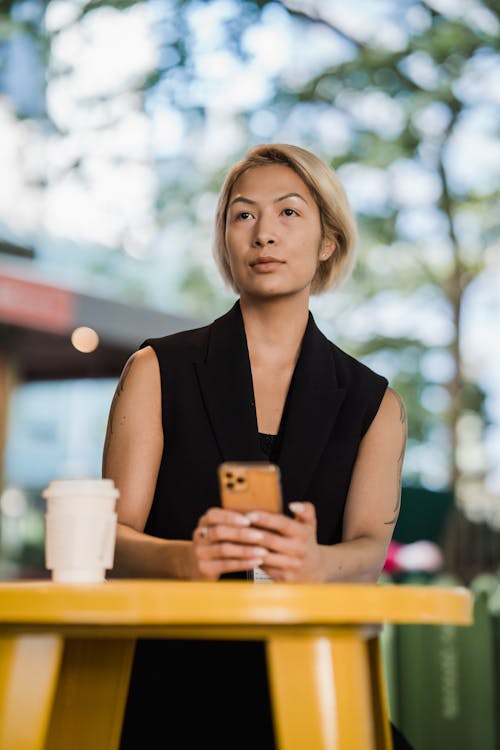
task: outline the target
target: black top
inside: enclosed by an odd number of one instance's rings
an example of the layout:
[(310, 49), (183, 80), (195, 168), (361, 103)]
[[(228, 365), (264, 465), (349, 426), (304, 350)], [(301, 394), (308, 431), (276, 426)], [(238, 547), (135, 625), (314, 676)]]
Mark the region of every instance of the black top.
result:
[(271, 434), (263, 433), (259, 432), (258, 434), (261, 448), (262, 452), (271, 460), (273, 460), (272, 456), (277, 442), (278, 434)]
[[(190, 540), (199, 517), (211, 506), (220, 504), (216, 470), (221, 461), (275, 461), (280, 467), (285, 513), (292, 500), (309, 500), (316, 508), (319, 544), (333, 544), (341, 541), (344, 507), (360, 442), (376, 414), (388, 381), (328, 341), (310, 314), (277, 437), (274, 441), (258, 434), (250, 361), (240, 307), (238, 303), (209, 326), (146, 341), (154, 349), (160, 366), (164, 447), (153, 501), (144, 531), (158, 537)], [(180, 641), (138, 640), (122, 737), (121, 750), (153, 748), (168, 744), (172, 736), (180, 736), (179, 746), (191, 748), (213, 744), (220, 750), (271, 750), (274, 746), (264, 648), (260, 642)]]

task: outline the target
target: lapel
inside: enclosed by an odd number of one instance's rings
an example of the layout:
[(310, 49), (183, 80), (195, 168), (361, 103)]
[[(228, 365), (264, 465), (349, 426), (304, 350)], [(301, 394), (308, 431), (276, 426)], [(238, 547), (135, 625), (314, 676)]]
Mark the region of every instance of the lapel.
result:
[(227, 313), (213, 322), (210, 327), (208, 346), (205, 361), (195, 363), (206, 410), (223, 460), (248, 461), (266, 459), (260, 449), (250, 363), (245, 331), (238, 300)]
[[(281, 453), (279, 463), (281, 471), (285, 505), (294, 500), (307, 499), (306, 494), (345, 395), (345, 389), (338, 388), (332, 346), (315, 324), (313, 317), (309, 312), (309, 318), (285, 407), (281, 429)], [(195, 363), (202, 395), (215, 438), (223, 460), (267, 460), (260, 449), (249, 354), (240, 306), (238, 300), (229, 311), (211, 324), (205, 361)]]
[(337, 378), (332, 345), (315, 324), (313, 316), (309, 312), (309, 318), (286, 402), (282, 427), (280, 463), (285, 505), (294, 500), (307, 500), (307, 492), (315, 471), (335, 423), (339, 409), (345, 397), (346, 389), (338, 387)]

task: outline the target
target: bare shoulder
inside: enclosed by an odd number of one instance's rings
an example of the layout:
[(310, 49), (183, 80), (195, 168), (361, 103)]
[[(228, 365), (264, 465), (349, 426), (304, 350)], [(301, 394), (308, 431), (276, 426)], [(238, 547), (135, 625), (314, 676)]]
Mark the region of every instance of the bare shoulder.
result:
[(161, 388), (159, 367), (155, 352), (151, 347), (146, 347), (133, 353), (123, 367), (115, 392), (112, 404), (110, 417), (113, 418), (116, 411), (125, 417), (130, 424), (130, 415), (135, 413), (139, 416), (146, 416), (148, 412), (158, 412), (161, 396)]
[(138, 529), (143, 529), (154, 492), (154, 479), (157, 474), (163, 446), (160, 379), (158, 363), (153, 348), (147, 347), (135, 352), (130, 356), (124, 366), (111, 403), (103, 451), (102, 468), (103, 476), (113, 478), (120, 490), (119, 519)]
[(161, 431), (161, 390), (159, 368), (155, 353), (151, 346), (137, 351), (131, 355), (125, 364), (115, 390), (109, 412), (107, 430), (104, 449), (104, 460), (106, 461), (113, 439), (128, 438), (133, 434), (140, 434), (143, 424), (151, 427), (148, 434), (155, 428), (159, 435)]
[(148, 346), (135, 352), (129, 357), (122, 370), (117, 389), (120, 393), (126, 388), (149, 388), (156, 389), (159, 385), (160, 381), (159, 366), (156, 355), (152, 347)]
[(147, 346), (134, 352), (127, 361), (124, 367), (124, 372), (130, 370), (133, 364), (136, 373), (146, 377), (157, 374), (159, 370), (158, 361), (154, 350), (151, 346)]
[(151, 365), (151, 364), (156, 363), (157, 365), (157, 359), (153, 347), (149, 346), (139, 349), (132, 354), (130, 358), (137, 362), (139, 362)]
[(407, 417), (405, 404), (401, 395), (392, 387), (388, 387), (385, 392), (376, 415), (371, 424), (365, 436), (366, 442), (377, 441), (381, 438), (390, 438), (391, 434), (396, 440), (400, 435), (405, 439), (407, 432)]
[(404, 401), (401, 395), (396, 390), (391, 387), (388, 387), (380, 404), (379, 413), (389, 419), (398, 419), (400, 423), (406, 423), (407, 418), (406, 413), (406, 409)]

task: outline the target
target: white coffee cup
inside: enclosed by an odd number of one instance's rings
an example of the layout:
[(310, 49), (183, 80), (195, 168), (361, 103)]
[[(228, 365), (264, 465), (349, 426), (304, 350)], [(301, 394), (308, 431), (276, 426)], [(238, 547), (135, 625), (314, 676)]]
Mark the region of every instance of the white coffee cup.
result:
[(79, 583), (105, 581), (106, 570), (113, 568), (117, 516), (115, 510), (116, 502), (119, 492), (112, 479), (57, 479), (50, 482), (42, 494), (46, 501), (45, 528), (45, 567), (51, 571), (53, 581)]

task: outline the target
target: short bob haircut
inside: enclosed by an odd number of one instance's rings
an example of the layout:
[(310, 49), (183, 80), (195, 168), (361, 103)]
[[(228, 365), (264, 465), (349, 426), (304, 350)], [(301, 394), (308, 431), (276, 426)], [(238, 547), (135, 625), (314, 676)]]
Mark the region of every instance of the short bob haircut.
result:
[(219, 195), (216, 212), (213, 250), (214, 256), (224, 281), (237, 293), (229, 262), (225, 238), (228, 205), (233, 187), (238, 178), (248, 169), (276, 164), (286, 165), (298, 174), (307, 186), (314, 197), (319, 209), (321, 223), (322, 241), (333, 240), (335, 244), (335, 249), (331, 256), (324, 261), (318, 261), (318, 267), (311, 286), (311, 293), (319, 294), (335, 286), (339, 286), (350, 274), (354, 264), (357, 233), (355, 220), (343, 187), (333, 169), (312, 153), (300, 147), (287, 144), (261, 144), (250, 149), (244, 158), (235, 164), (226, 176)]

